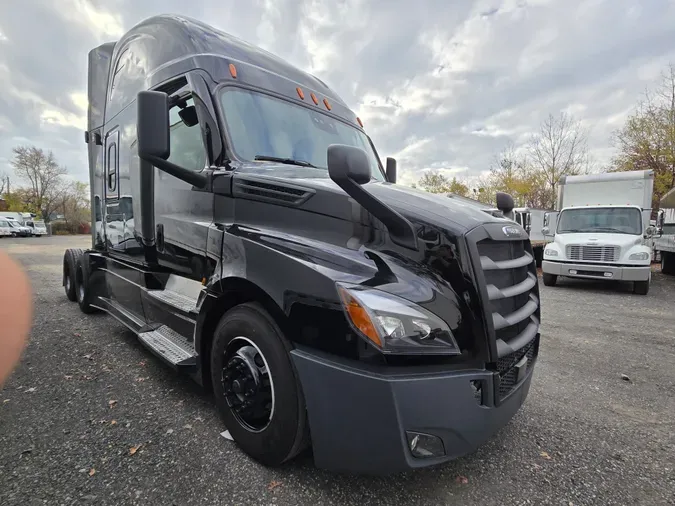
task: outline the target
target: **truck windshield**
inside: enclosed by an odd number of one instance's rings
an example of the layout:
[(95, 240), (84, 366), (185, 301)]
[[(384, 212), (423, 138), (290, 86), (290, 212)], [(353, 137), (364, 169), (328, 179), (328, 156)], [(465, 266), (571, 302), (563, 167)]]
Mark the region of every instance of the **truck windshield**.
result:
[(229, 87), (222, 91), (220, 99), (225, 119), (235, 152), (239, 158), (250, 161), (259, 160), (268, 160), (327, 170), (327, 149), (330, 144), (343, 144), (358, 147), (366, 151), (371, 167), (371, 177), (381, 181), (385, 179), (368, 137), (358, 129), (317, 111), (260, 93), (242, 89)]
[(620, 233), (625, 234), (638, 235), (642, 233), (642, 217), (639, 209), (629, 208), (580, 208), (561, 211), (558, 221), (557, 233)]

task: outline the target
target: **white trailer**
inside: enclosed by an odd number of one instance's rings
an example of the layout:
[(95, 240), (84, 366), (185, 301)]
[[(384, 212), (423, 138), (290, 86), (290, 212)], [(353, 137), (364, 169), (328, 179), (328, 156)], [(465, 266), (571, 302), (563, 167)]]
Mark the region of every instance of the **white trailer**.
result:
[(660, 199), (660, 206), (656, 222), (656, 227), (657, 231), (653, 241), (655, 254), (660, 256), (661, 268), (662, 273), (669, 275), (675, 275), (675, 187)]
[[(545, 248), (542, 266), (544, 285), (555, 286), (558, 276), (592, 279), (633, 281), (634, 293), (647, 295), (651, 279), (651, 247), (647, 244), (654, 231), (649, 225), (652, 203), (654, 171), (648, 170), (562, 177), (559, 184), (556, 209), (559, 213), (553, 239)], [(545, 229), (544, 233), (552, 232)]]

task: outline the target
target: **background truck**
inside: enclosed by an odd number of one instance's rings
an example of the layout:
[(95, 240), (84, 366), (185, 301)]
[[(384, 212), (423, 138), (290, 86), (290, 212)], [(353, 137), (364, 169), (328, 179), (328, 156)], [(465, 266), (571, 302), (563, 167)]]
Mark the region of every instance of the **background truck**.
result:
[(527, 207), (514, 208), (515, 221), (525, 228), (529, 235), (535, 257), (536, 267), (541, 267), (543, 259), (543, 254), (545, 245), (552, 240), (552, 237), (545, 236), (543, 232), (545, 216), (549, 211), (539, 209), (535, 209)]
[[(540, 302), (531, 244), (522, 226), (450, 199), (396, 185), (396, 161), (388, 158), (385, 170), (360, 120), (326, 84), (273, 55), (185, 16), (156, 16), (136, 25), (117, 42), (104, 44), (89, 52), (88, 127), (86, 134), (92, 199), (92, 249), (65, 251), (62, 276), (67, 297), (87, 313), (103, 310), (124, 324), (159, 358), (212, 390), (219, 413), (237, 445), (264, 465), (280, 465), (312, 444), (315, 464), (326, 469), (381, 474), (434, 465), (473, 451), (512, 418), (526, 399), (539, 349)], [(497, 204), (506, 215), (513, 211), (513, 199), (502, 193)]]
[(656, 221), (656, 233), (653, 242), (655, 251), (660, 260), (662, 273), (669, 275), (675, 275), (675, 187), (661, 198), (660, 205)]
[(560, 179), (557, 202), (558, 218), (553, 242), (549, 243), (545, 248), (542, 267), (544, 285), (555, 286), (558, 276), (593, 279), (633, 281), (635, 293), (644, 295), (648, 293), (651, 277), (651, 248), (647, 243), (653, 232), (649, 225), (654, 178), (653, 170), (647, 170), (564, 177)]

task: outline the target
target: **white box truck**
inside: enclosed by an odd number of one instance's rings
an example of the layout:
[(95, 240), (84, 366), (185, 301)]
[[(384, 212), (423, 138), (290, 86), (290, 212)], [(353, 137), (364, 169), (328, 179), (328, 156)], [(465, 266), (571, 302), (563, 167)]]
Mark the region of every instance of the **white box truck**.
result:
[(547, 243), (553, 240), (553, 237), (545, 235), (543, 231), (546, 224), (546, 217), (550, 211), (526, 207), (514, 208), (515, 221), (525, 228), (529, 236), (535, 258), (536, 265), (539, 269), (542, 265), (544, 247)]
[[(559, 213), (553, 241), (545, 246), (542, 268), (544, 285), (555, 286), (558, 276), (580, 278), (630, 281), (634, 283), (634, 293), (647, 295), (651, 279), (651, 249), (648, 242), (654, 231), (649, 224), (651, 214), (654, 174), (651, 170), (562, 177), (560, 181), (556, 209)], [(551, 230), (544, 230), (545, 234)]]
[(661, 273), (669, 275), (675, 275), (675, 187), (661, 198), (656, 223), (657, 232), (653, 242), (656, 255), (660, 257), (661, 267)]

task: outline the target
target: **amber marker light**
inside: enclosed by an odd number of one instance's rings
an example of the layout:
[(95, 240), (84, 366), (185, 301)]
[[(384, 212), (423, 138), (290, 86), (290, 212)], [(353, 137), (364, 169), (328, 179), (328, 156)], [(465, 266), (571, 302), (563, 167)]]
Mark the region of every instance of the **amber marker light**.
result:
[(347, 290), (342, 287), (338, 286), (338, 292), (342, 300), (345, 310), (353, 324), (360, 332), (380, 348), (382, 347), (382, 342), (367, 311), (356, 299), (349, 294)]

